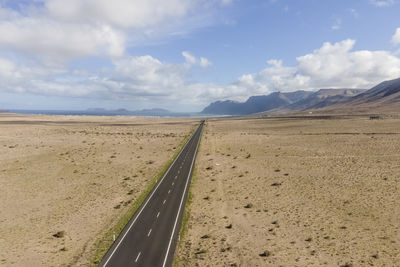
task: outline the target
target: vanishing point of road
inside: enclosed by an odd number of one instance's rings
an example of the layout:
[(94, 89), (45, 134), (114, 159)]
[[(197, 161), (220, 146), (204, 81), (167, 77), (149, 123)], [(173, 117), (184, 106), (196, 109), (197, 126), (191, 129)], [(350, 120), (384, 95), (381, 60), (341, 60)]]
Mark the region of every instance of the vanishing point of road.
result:
[(159, 267), (172, 266), (175, 249), (179, 236), (185, 204), (192, 176), (196, 155), (202, 132), (204, 122), (203, 120), (190, 139), (181, 150), (162, 178), (158, 182), (120, 234), (103, 258), (98, 267), (124, 267), (128, 266)]

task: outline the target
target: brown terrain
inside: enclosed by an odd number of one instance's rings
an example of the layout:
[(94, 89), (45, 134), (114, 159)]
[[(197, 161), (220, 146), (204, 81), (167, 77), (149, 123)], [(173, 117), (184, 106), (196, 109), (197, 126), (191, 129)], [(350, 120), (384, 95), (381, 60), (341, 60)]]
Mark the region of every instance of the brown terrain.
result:
[(29, 116), (2, 113), (0, 119), (0, 266), (89, 266), (96, 250), (96, 243), (107, 231), (129, 208), (175, 152), (188, 134), (194, 129), (198, 121), (183, 119), (119, 117), (53, 116)]
[[(196, 172), (191, 190), (192, 200), (188, 208), (188, 221), (178, 249), (176, 266), (396, 266), (400, 260), (400, 187), (400, 118), (395, 116), (372, 120), (368, 117), (309, 117), (292, 118), (231, 118), (209, 119), (205, 127), (196, 166)], [(198, 120), (162, 118), (64, 116), (31, 116), (2, 113), (0, 117), (0, 266), (89, 266), (92, 262), (98, 241), (129, 209), (197, 124)]]
[(258, 119), (211, 119), (207, 121), (197, 161), (196, 174), (191, 190), (192, 201), (189, 207), (189, 219), (178, 249), (176, 265), (181, 266), (398, 266), (400, 259), (400, 117), (387, 117), (377, 120), (371, 120), (366, 117), (320, 119), (310, 118), (279, 119), (270, 118)]

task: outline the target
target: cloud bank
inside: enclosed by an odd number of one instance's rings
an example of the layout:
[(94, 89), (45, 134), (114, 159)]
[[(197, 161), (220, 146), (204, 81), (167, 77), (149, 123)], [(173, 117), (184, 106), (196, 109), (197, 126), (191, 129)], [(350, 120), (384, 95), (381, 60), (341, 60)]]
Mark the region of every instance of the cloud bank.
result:
[(395, 4), (396, 1), (394, 0), (370, 0), (371, 4), (372, 4), (378, 7), (385, 7), (390, 6), (394, 4)]
[(392, 43), (396, 45), (400, 45), (400, 27), (398, 28), (397, 29), (395, 33), (392, 37)]
[(215, 9), (228, 5), (227, 1), (217, 0), (122, 0), (59, 0), (11, 1), (0, 1), (0, 49), (15, 52), (22, 53), (26, 56), (30, 56), (47, 63), (64, 63), (69, 60), (91, 56), (118, 57), (124, 56), (127, 47), (143, 42), (150, 42), (170, 35), (183, 34), (187, 31), (210, 25), (213, 20), (212, 15)]
[[(131, 0), (78, 0), (63, 1), (59, 0), (37, 0), (21, 4), (18, 9), (10, 8), (11, 1), (0, 2), (0, 18), (0, 92), (83, 98), (126, 100), (136, 103), (168, 103), (172, 106), (186, 105), (191, 106), (193, 110), (199, 110), (211, 101), (222, 99), (244, 100), (251, 95), (268, 94), (275, 91), (313, 90), (323, 88), (368, 88), (382, 81), (400, 77), (400, 59), (395, 52), (382, 50), (374, 51), (354, 49), (355, 40), (349, 39), (334, 43), (326, 42), (310, 53), (297, 57), (295, 65), (287, 66), (279, 59), (268, 59), (265, 68), (258, 72), (244, 74), (229, 84), (204, 83), (193, 81), (191, 77), (191, 71), (215, 68), (211, 60), (187, 51), (182, 51), (182, 60), (178, 63), (165, 62), (150, 55), (131, 56), (125, 50), (139, 39), (138, 35), (146, 35), (150, 39), (159, 34), (167, 34), (184, 29), (193, 16), (201, 17), (211, 9), (227, 7), (232, 1), (222, 0), (151, 0), (147, 1)], [(71, 67), (71, 61), (84, 58), (97, 57), (105, 59), (109, 62), (107, 68), (95, 70), (81, 70)], [(392, 44), (400, 45), (400, 27), (392, 37)], [(209, 23), (201, 19), (197, 21), (196, 27)], [(392, 1), (374, 1), (376, 5), (383, 5)]]
[[(323, 88), (369, 88), (382, 81), (400, 77), (400, 57), (389, 51), (383, 51), (353, 50), (355, 44), (355, 40), (348, 39), (333, 44), (328, 42), (324, 43), (320, 48), (315, 50), (311, 53), (297, 57), (295, 66), (284, 66), (282, 61), (278, 60), (267, 60), (268, 66), (259, 72), (254, 74), (247, 74), (242, 76), (232, 85), (227, 87), (227, 98), (229, 98), (229, 88), (233, 86), (243, 88), (243, 90), (235, 90), (240, 94), (236, 95), (236, 100), (242, 100), (250, 95), (259, 94), (265, 94), (276, 91), (313, 90)], [(240, 92), (246, 92), (247, 95), (241, 96)]]
[(229, 99), (243, 100), (252, 95), (267, 94), (276, 91), (310, 90), (322, 88), (369, 88), (381, 81), (400, 77), (400, 58), (389, 51), (352, 50), (355, 44), (354, 40), (349, 39), (336, 43), (325, 43), (319, 48), (308, 54), (298, 57), (294, 66), (285, 66), (281, 60), (269, 59), (266, 67), (257, 73), (243, 75), (229, 85), (189, 82), (189, 75), (192, 67), (208, 67), (211, 63), (206, 58), (198, 58), (186, 51), (182, 52), (183, 58), (182, 63), (173, 63), (163, 62), (149, 55), (135, 57), (127, 56), (112, 60), (113, 69), (91, 76), (84, 72), (76, 72), (63, 68), (49, 67), (32, 63), (34, 65), (19, 64), (5, 58), (0, 58), (0, 83), (4, 85), (1, 90), (9, 92), (27, 92), (37, 94), (79, 97), (90, 97), (120, 99), (131, 99), (135, 101), (147, 100), (151, 99), (169, 101), (178, 105), (184, 102), (191, 104), (198, 109), (209, 102), (219, 99)]

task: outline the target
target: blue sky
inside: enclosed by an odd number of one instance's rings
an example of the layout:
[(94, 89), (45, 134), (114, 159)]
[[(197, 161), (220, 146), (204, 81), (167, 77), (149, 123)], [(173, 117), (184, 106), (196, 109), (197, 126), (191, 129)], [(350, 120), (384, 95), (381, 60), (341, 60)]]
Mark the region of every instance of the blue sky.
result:
[(381, 81), (400, 77), (400, 0), (358, 0), (353, 1), (335, 0), (266, 0), (262, 1), (218, 0), (113, 0), (51, 0), (17, 1), (0, 0), (0, 109), (83, 109), (96, 107), (137, 109), (148, 108), (165, 108), (175, 111), (199, 111), (211, 101), (229, 99), (242, 101), (252, 95), (268, 94), (275, 91), (316, 90), (322, 88), (369, 88)]

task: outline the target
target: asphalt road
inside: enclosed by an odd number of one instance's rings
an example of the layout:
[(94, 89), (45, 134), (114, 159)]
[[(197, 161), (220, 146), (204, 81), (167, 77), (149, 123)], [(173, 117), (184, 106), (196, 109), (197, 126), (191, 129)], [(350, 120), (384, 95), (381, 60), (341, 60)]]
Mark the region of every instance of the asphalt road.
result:
[(191, 180), (195, 160), (204, 122), (203, 120), (198, 128), (176, 158), (164, 175), (149, 194), (141, 206), (129, 222), (111, 247), (105, 255), (98, 266), (104, 267), (119, 266), (144, 266), (142, 267), (172, 266), (173, 258), (175, 249), (179, 236), (185, 204)]

